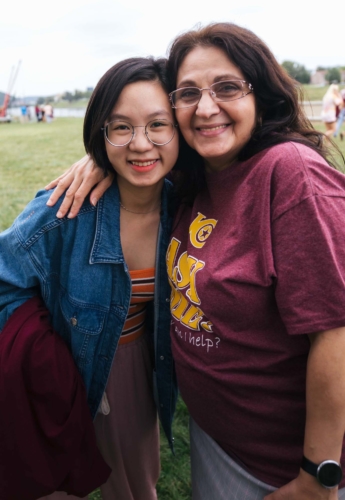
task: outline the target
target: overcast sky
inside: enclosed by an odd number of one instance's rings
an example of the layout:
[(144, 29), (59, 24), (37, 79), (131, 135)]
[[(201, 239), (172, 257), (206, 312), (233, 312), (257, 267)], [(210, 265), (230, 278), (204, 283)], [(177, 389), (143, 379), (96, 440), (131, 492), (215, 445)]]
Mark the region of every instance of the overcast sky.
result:
[(231, 21), (252, 30), (268, 44), (280, 63), (286, 60), (297, 61), (313, 71), (318, 65), (328, 66), (345, 65), (345, 2), (338, 0), (320, 3), (315, 0), (170, 0), (60, 0), (54, 3), (41, 0), (7, 0), (0, 19), (0, 91), (6, 91), (12, 67), (22, 61), (16, 82), (12, 92), (18, 97), (37, 95), (45, 96), (94, 86), (106, 70), (118, 61), (126, 57), (151, 55), (164, 56), (170, 43), (176, 35), (199, 24), (203, 25), (213, 21)]

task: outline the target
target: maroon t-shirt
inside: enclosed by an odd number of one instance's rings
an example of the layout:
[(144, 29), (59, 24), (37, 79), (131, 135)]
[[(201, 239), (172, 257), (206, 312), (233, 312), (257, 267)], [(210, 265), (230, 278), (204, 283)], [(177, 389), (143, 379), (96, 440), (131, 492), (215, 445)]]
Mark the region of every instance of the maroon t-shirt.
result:
[(193, 419), (230, 455), (245, 466), (254, 476), (278, 488), (298, 475), (303, 450), (305, 415), (305, 393), (306, 363), (310, 345), (307, 334), (345, 325), (345, 176), (327, 165), (323, 159), (309, 148), (295, 143), (288, 143), (270, 148), (243, 162), (237, 162), (223, 172), (207, 174), (207, 187), (196, 199), (193, 208), (180, 207), (167, 256), (168, 271), (172, 286), (172, 324), (171, 335), (180, 391)]

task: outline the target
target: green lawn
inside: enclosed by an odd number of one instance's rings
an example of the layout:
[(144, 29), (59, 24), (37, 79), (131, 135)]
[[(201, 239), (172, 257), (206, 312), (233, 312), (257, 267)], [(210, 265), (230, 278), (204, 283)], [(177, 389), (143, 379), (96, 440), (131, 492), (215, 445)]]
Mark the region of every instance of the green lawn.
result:
[(0, 219), (0, 231), (11, 225), (13, 220), (40, 188), (61, 173), (77, 159), (85, 154), (82, 142), (82, 119), (73, 119), (57, 119), (50, 124), (33, 122), (25, 124), (16, 123), (0, 124), (0, 198), (1, 202)]
[[(337, 164), (337, 168), (344, 173), (345, 173), (345, 168), (343, 159), (341, 157), (336, 149), (332, 150), (333, 157)], [(339, 136), (337, 138), (333, 140), (336, 146), (337, 146), (344, 157), (345, 159), (345, 140), (341, 140)], [(325, 127), (323, 123), (319, 122), (313, 122), (313, 124), (314, 128), (323, 132), (325, 132)], [(344, 135), (345, 133), (345, 124), (343, 124), (342, 128)]]
[[(324, 86), (306, 85), (302, 85), (302, 86), (304, 93), (304, 99), (307, 101), (321, 101), (327, 90), (329, 86), (328, 85)], [(340, 84), (339, 89), (344, 88), (344, 86)]]
[[(82, 142), (82, 119), (72, 118), (63, 118), (54, 120), (51, 124), (43, 123), (34, 123), (22, 124), (18, 123), (0, 124), (0, 198), (1, 202), (0, 219), (0, 231), (8, 227), (16, 216), (39, 189), (61, 173), (84, 154), (84, 150)], [(179, 399), (174, 426), (176, 456), (171, 454), (164, 436), (161, 441), (161, 457), (162, 471), (158, 486), (159, 500), (187, 500), (191, 498), (189, 473), (190, 469), (189, 462), (188, 416), (184, 403)], [(345, 142), (337, 139), (336, 142), (345, 156)], [(100, 493), (96, 491), (90, 496), (90, 500), (101, 499)], [(323, 125), (319, 123), (314, 123), (315, 128), (323, 130)]]

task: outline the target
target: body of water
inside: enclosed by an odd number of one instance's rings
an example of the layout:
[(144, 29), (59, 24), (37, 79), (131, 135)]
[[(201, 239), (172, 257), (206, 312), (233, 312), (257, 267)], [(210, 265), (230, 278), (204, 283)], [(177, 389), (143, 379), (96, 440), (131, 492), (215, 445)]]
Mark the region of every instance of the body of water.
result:
[[(319, 121), (321, 118), (322, 101), (304, 101), (303, 104), (306, 113), (308, 117), (311, 121)], [(86, 108), (54, 108), (54, 117), (77, 117), (82, 118), (85, 116)], [(21, 108), (8, 108), (8, 114), (14, 117), (21, 117)], [(32, 120), (36, 119), (35, 110), (34, 106), (30, 106), (30, 115)]]
[[(54, 108), (54, 117), (78, 117), (82, 118), (85, 116), (86, 108)], [(8, 114), (13, 117), (21, 117), (21, 108), (8, 108)], [(29, 109), (31, 120), (36, 119), (35, 110), (34, 106), (30, 106)]]

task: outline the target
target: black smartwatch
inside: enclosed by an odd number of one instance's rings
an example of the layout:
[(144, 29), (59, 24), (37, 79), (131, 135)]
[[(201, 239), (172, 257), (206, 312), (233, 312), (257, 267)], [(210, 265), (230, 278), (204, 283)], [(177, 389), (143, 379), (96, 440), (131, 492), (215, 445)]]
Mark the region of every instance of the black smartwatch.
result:
[(342, 470), (340, 464), (335, 461), (331, 460), (325, 460), (319, 464), (315, 464), (305, 457), (303, 456), (301, 467), (304, 471), (317, 478), (318, 482), (325, 488), (330, 489), (334, 488), (340, 484), (343, 475)]

